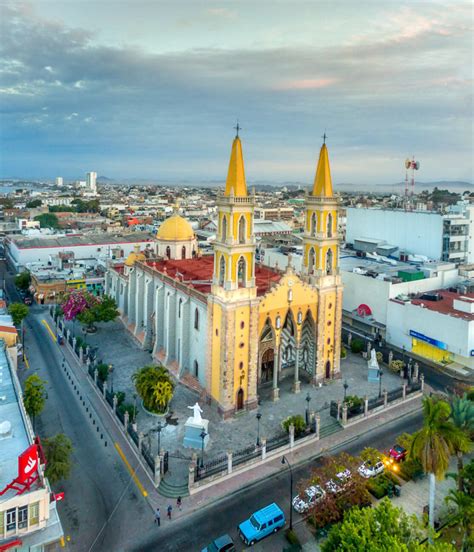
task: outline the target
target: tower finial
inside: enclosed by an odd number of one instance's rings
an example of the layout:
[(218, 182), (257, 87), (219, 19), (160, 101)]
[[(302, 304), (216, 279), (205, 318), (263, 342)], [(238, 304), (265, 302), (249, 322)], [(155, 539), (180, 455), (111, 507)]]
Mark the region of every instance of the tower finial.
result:
[(323, 144), (327, 143), (326, 142), (327, 137), (326, 132), (326, 131), (325, 129), (323, 136), (322, 135), (323, 139)]
[(236, 125), (234, 128), (236, 131), (236, 138), (240, 137), (239, 136), (239, 131), (243, 129), (242, 128), (239, 124), (239, 123), (238, 119)]

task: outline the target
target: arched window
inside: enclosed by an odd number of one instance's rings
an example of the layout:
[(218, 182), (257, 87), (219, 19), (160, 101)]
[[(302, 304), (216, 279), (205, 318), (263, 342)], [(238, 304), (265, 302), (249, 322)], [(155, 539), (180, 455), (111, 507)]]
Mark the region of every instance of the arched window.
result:
[(332, 237), (332, 235), (333, 219), (332, 214), (329, 213), (327, 216), (327, 235), (328, 237)]
[(169, 260), (171, 257), (171, 251), (170, 246), (167, 246), (166, 249), (166, 256)]
[(242, 244), (246, 242), (246, 221), (244, 216), (241, 216), (239, 220), (238, 231), (238, 235), (239, 243)]
[(309, 252), (308, 259), (308, 273), (311, 274), (313, 273), (315, 266), (315, 253), (314, 248), (311, 248)]
[(197, 361), (195, 359), (193, 365), (194, 371), (194, 375), (197, 379), (199, 376), (199, 366)]
[(330, 248), (327, 252), (326, 257), (326, 273), (327, 275), (331, 275), (333, 272), (333, 253), (331, 249)]
[(313, 213), (311, 217), (310, 232), (312, 237), (316, 235), (317, 223), (317, 218), (315, 213)]
[(186, 247), (184, 246), (182, 246), (182, 259), (186, 259)]
[(222, 219), (222, 232), (221, 230), (222, 241), (225, 242), (227, 237), (227, 217), (224, 215)]
[(245, 287), (246, 285), (246, 263), (245, 258), (241, 257), (238, 262), (238, 283), (239, 287)]
[(223, 286), (225, 281), (226, 263), (224, 255), (221, 255), (219, 263), (219, 285)]
[(194, 317), (194, 329), (199, 330), (199, 311), (196, 307)]

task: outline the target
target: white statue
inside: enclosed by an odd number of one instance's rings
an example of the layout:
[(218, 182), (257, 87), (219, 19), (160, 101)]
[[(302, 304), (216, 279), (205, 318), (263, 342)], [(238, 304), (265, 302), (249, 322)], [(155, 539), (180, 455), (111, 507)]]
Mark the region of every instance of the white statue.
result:
[(193, 410), (193, 420), (192, 420), (194, 424), (200, 424), (202, 421), (201, 413), (203, 412), (198, 403), (197, 401), (194, 406), (190, 406), (186, 407)]
[(376, 355), (376, 351), (377, 350), (373, 349), (371, 351), (371, 356), (370, 361), (369, 363), (370, 367), (378, 368), (379, 367)]

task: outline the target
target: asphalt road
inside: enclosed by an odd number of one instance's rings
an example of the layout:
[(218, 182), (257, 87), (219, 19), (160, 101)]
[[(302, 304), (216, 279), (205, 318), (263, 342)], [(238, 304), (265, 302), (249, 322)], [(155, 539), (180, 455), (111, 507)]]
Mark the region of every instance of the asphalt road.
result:
[[(228, 497), (218, 503), (205, 508), (186, 518), (170, 522), (163, 520), (161, 526), (142, 538), (132, 550), (136, 552), (190, 552), (199, 551), (214, 538), (226, 533), (230, 534), (237, 545), (237, 550), (245, 549), (237, 535), (237, 525), (250, 516), (252, 512), (273, 502), (278, 503), (285, 512), (288, 521), (289, 511), (289, 475), (286, 471)], [(417, 413), (381, 427), (367, 435), (360, 437), (347, 446), (341, 448), (336, 452), (344, 451), (356, 456), (365, 446), (372, 446), (384, 450), (394, 444), (394, 439), (403, 432), (414, 432), (420, 427), (422, 418), (421, 413)], [(294, 469), (294, 486), (296, 490), (298, 481), (309, 477), (312, 468), (319, 463), (317, 459)], [(265, 550), (274, 551), (281, 550), (281, 533), (267, 538), (261, 543)], [(295, 512), (294, 521), (301, 519)]]

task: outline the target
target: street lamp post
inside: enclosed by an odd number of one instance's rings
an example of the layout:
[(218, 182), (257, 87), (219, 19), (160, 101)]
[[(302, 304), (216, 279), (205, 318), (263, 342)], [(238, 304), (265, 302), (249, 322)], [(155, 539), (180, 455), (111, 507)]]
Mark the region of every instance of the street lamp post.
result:
[(262, 416), (262, 415), (259, 411), (256, 415), (257, 423), (257, 437), (256, 446), (259, 447), (260, 447), (260, 433), (259, 428), (260, 424), (260, 420)]
[(108, 371), (111, 377), (111, 389), (112, 395), (114, 391), (113, 388), (113, 375), (114, 369), (112, 364), (109, 364), (108, 369)]
[(134, 400), (134, 412), (133, 423), (136, 423), (137, 409), (136, 403), (137, 401), (137, 394), (135, 393), (133, 394)]
[(204, 441), (207, 434), (203, 428), (201, 433), (200, 435), (202, 442), (201, 457), (201, 461), (200, 465), (201, 469), (204, 468)]
[(404, 375), (406, 374), (405, 370), (406, 366), (405, 359), (405, 353), (406, 349), (404, 345), (402, 348), (402, 353), (403, 371)]
[(307, 404), (306, 407), (305, 417), (306, 419), (306, 424), (308, 427), (309, 423), (309, 404), (311, 400), (311, 397), (308, 391), (306, 398), (305, 399)]
[(346, 401), (347, 391), (347, 390), (349, 386), (347, 382), (347, 380), (345, 380), (343, 385), (344, 391), (344, 402)]
[(379, 398), (381, 398), (382, 394), (382, 381), (383, 371), (380, 367), (378, 372), (379, 378)]
[(160, 454), (161, 448), (161, 437), (162, 425), (161, 421), (158, 421), (157, 429), (158, 441), (158, 455)]
[(289, 462), (285, 456), (283, 456), (281, 460), (282, 465), (283, 464), (287, 464), (290, 471), (290, 516), (289, 529), (292, 530), (293, 526), (293, 517), (292, 513), (293, 509), (292, 507), (293, 489), (293, 477), (292, 468)]

